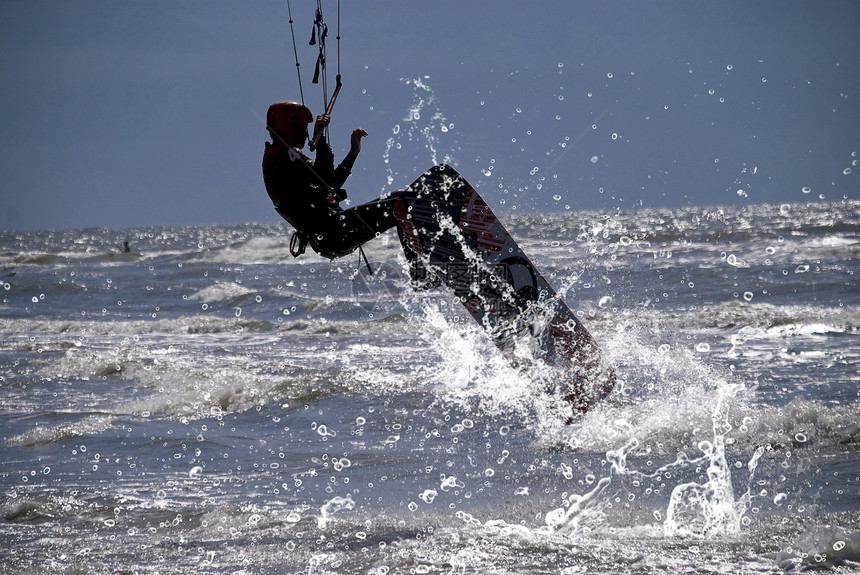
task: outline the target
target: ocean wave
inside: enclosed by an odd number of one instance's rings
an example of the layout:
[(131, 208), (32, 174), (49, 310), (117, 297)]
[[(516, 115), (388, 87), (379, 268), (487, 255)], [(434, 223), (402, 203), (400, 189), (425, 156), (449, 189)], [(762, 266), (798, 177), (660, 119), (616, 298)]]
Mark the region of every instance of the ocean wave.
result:
[[(32, 350), (63, 350), (88, 344), (88, 338), (101, 337), (118, 337), (121, 345), (137, 345), (144, 336), (150, 344), (159, 336), (222, 334), (233, 334), (237, 336), (259, 334), (282, 334), (296, 337), (296, 333), (344, 335), (378, 332), (404, 334), (415, 333), (410, 326), (411, 319), (402, 313), (394, 312), (367, 318), (339, 321), (323, 318), (284, 319), (290, 316), (282, 315), (271, 320), (246, 317), (223, 317), (212, 315), (180, 316), (174, 319), (136, 320), (114, 320), (110, 321), (57, 319), (0, 319), (0, 332), (6, 334), (0, 341), (0, 345), (13, 349)], [(182, 343), (173, 338), (169, 343)]]
[(101, 252), (86, 252), (62, 251), (54, 253), (29, 252), (0, 254), (0, 266), (12, 268), (19, 266), (52, 266), (63, 267), (82, 264), (123, 264), (140, 260), (152, 256), (145, 256), (140, 253), (116, 251), (112, 250)]
[[(7, 440), (7, 444), (11, 446), (32, 447), (38, 447), (60, 442), (72, 438), (97, 435), (112, 427), (116, 418), (110, 414), (91, 414), (75, 422), (67, 422), (53, 426), (41, 424), (34, 427), (21, 434), (12, 437)], [(49, 416), (51, 414), (42, 414)]]
[(751, 303), (732, 301), (715, 306), (710, 306), (691, 314), (673, 314), (674, 319), (681, 320), (678, 327), (691, 328), (709, 328), (730, 329), (743, 326), (762, 328), (769, 336), (782, 337), (800, 334), (842, 333), (851, 330), (860, 325), (860, 306), (827, 307), (804, 305), (787, 305), (779, 306), (763, 303)]
[(228, 302), (236, 300), (255, 292), (236, 283), (230, 282), (215, 282), (215, 283), (200, 290), (189, 296), (190, 299), (207, 303), (222, 302)]
[(647, 329), (653, 332), (699, 331), (706, 333), (710, 331), (729, 332), (743, 328), (755, 328), (768, 337), (787, 337), (799, 335), (833, 334), (854, 333), (860, 326), (860, 306), (846, 305), (838, 307), (807, 305), (780, 305), (735, 301), (728, 301), (719, 304), (697, 307), (686, 310), (661, 310), (644, 308), (634, 309), (595, 307), (575, 309), (576, 314), (588, 325), (605, 332)]
[(190, 261), (198, 263), (214, 263), (233, 264), (238, 263), (246, 265), (265, 264), (273, 264), (288, 261), (292, 258), (289, 248), (289, 235), (268, 235), (243, 238), (225, 245), (217, 245), (193, 255)]
[[(720, 432), (725, 434), (729, 448), (738, 453), (751, 453), (762, 445), (773, 451), (821, 454), (839, 452), (850, 444), (860, 447), (860, 405), (833, 406), (807, 400), (797, 399), (782, 407), (769, 407), (751, 403), (742, 396), (730, 397), (723, 391), (710, 392), (700, 388), (687, 390), (671, 401), (663, 397), (643, 400), (632, 403), (620, 403), (612, 398), (564, 432), (566, 449), (586, 453), (601, 453), (619, 448), (634, 439), (638, 444), (637, 449), (631, 451), (631, 456), (663, 458), (672, 458), (678, 453), (698, 454), (698, 444), (702, 441), (714, 441), (714, 414), (719, 408), (725, 411), (725, 417), (721, 422)], [(545, 437), (549, 445), (558, 445), (558, 437)]]
[[(116, 336), (127, 337), (131, 341), (140, 336), (194, 334), (242, 333), (246, 332), (255, 333), (266, 332), (289, 328), (275, 322), (249, 318), (208, 316), (181, 316), (175, 319), (139, 320), (114, 320), (110, 321), (55, 319), (0, 319), (0, 329), (8, 334), (18, 334), (16, 341), (29, 338), (28, 334), (37, 335), (59, 336), (61, 341), (85, 342), (87, 338), (101, 336)], [(43, 337), (38, 341), (49, 343), (54, 341), (54, 337)]]

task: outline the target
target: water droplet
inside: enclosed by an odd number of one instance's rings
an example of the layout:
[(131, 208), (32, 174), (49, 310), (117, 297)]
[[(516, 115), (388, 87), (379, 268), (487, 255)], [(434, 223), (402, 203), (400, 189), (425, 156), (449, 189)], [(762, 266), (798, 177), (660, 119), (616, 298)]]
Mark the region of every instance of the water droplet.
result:
[(590, 160), (592, 164), (596, 164), (597, 163), (599, 159), (598, 156), (595, 155), (590, 158)]
[(803, 433), (799, 432), (799, 433), (795, 434), (795, 440), (800, 443), (804, 443), (808, 440), (807, 436)]
[(840, 540), (833, 543), (833, 546), (832, 546), (835, 551), (840, 551), (844, 548), (846, 544), (844, 541)]
[(752, 292), (749, 291), (745, 291), (743, 295), (744, 300), (749, 301), (750, 301), (753, 299), (754, 295)]
[(202, 473), (203, 469), (201, 466), (196, 466), (191, 469), (189, 473), (189, 477), (194, 478), (198, 476)]
[(731, 64), (730, 64), (726, 66), (726, 69), (729, 71), (733, 69), (733, 65)]
[(848, 175), (852, 173), (852, 168), (848, 167), (850, 168), (845, 168), (842, 173), (845, 175)]
[(730, 265), (741, 268), (743, 267), (747, 267), (745, 261), (741, 259), (737, 258), (736, 254), (729, 254), (726, 259), (726, 262)]
[(438, 493), (436, 490), (428, 489), (419, 495), (419, 498), (427, 504), (431, 504), (434, 500)]
[(706, 353), (710, 351), (710, 346), (709, 344), (705, 342), (701, 342), (696, 345), (695, 348), (696, 351), (702, 353)]
[(811, 188), (809, 187), (803, 187), (801, 191), (803, 192), (801, 193), (807, 194), (811, 193)]
[(600, 308), (604, 308), (608, 306), (612, 301), (612, 297), (610, 296), (604, 296), (600, 298), (598, 305)]

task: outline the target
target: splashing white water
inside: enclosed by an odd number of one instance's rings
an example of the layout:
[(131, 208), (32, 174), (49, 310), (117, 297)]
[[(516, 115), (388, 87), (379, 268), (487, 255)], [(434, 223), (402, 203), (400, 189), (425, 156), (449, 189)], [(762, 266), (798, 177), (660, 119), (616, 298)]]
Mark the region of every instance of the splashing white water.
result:
[[(401, 122), (393, 126), (391, 135), (386, 141), (386, 148), (383, 155), (387, 173), (387, 186), (382, 192), (389, 191), (396, 180), (396, 173), (393, 167), (392, 156), (412, 152), (415, 161), (404, 164), (411, 167), (411, 174), (421, 173), (430, 165), (441, 163), (453, 164), (453, 157), (448, 153), (440, 154), (441, 145), (443, 136), (451, 132), (455, 125), (448, 120), (440, 108), (437, 97), (430, 85), (427, 77), (400, 79), (404, 84), (412, 88), (412, 102)], [(429, 152), (429, 164), (423, 158)]]

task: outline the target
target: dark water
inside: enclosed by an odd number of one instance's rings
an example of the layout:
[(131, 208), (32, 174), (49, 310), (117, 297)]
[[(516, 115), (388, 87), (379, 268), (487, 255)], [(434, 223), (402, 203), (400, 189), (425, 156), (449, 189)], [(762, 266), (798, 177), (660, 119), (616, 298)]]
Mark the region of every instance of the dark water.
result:
[[(0, 452), (0, 556), (5, 573), (769, 573), (821, 567), (836, 573), (860, 572), (860, 289), (860, 202), (842, 203), (603, 213), (535, 214), (503, 217), (511, 233), (599, 341), (618, 371), (619, 386), (597, 410), (566, 426), (564, 403), (512, 369), (448, 293), (440, 289), (415, 295), (405, 285), (396, 238), (387, 236), (367, 246), (376, 274), (370, 278), (355, 256), (331, 262), (311, 256), (291, 259), (283, 226), (100, 229), (0, 234)], [(127, 239), (134, 253), (118, 253)]]

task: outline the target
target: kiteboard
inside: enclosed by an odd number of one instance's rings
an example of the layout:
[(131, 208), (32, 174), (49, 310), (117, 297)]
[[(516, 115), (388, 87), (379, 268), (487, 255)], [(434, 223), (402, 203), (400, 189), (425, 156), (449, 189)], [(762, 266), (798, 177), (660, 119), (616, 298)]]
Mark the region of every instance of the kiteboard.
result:
[[(612, 391), (615, 381), (615, 371), (605, 360), (594, 338), (534, 266), (474, 188), (455, 169), (441, 163), (427, 171), (405, 190), (397, 194), (394, 211), (401, 233), (428, 269), (450, 289), (515, 367), (536, 374), (565, 399), (575, 411), (587, 412)], [(529, 354), (517, 353), (523, 341), (528, 341)]]

